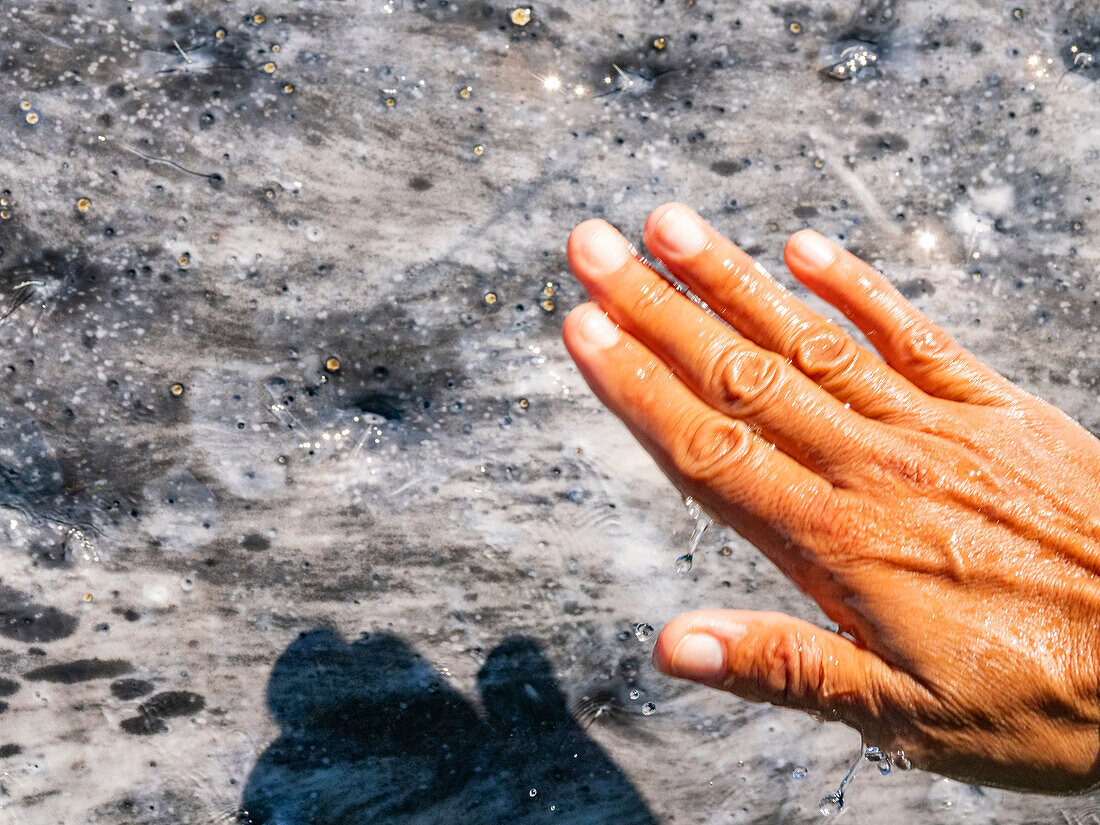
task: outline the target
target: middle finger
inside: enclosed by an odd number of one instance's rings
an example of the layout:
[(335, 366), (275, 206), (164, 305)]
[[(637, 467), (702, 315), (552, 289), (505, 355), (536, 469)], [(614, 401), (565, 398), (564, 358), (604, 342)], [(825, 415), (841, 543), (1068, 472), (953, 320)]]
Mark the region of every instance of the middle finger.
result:
[(717, 232), (692, 210), (682, 204), (670, 203), (658, 208), (650, 215), (645, 228), (646, 244), (676, 276), (730, 324), (748, 338), (787, 359), (829, 393), (869, 417), (892, 423), (911, 422), (916, 415), (930, 415), (929, 397), (855, 341), (837, 325), (813, 311), (772, 278), (753, 258)]
[(880, 425), (852, 411), (774, 353), (766, 351), (741, 336), (677, 291), (668, 281), (630, 254), (629, 244), (611, 225), (597, 219), (583, 223), (571, 234), (568, 249), (570, 264), (595, 301), (617, 322), (658, 354), (702, 399), (720, 411), (754, 425), (769, 440), (798, 461), (837, 483), (853, 480), (869, 459), (872, 446), (885, 436)]

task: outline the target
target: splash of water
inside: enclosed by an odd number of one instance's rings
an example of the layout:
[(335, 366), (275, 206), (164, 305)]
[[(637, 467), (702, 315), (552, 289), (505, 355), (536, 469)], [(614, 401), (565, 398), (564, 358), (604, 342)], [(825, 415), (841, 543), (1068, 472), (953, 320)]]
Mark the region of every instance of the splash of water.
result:
[(863, 762), (865, 753), (862, 747), (860, 754), (850, 767), (836, 791), (823, 797), (819, 803), (819, 810), (823, 817), (834, 817), (843, 811), (845, 804), (845, 794), (848, 786)]
[(694, 555), (698, 548), (704, 534), (713, 523), (712, 519), (705, 513), (700, 505), (692, 497), (684, 497), (684, 504), (689, 514), (695, 521), (687, 552), (676, 559), (676, 572), (684, 574), (692, 569)]
[[(892, 763), (891, 755), (877, 747), (862, 745), (860, 754), (851, 766), (836, 791), (823, 797), (819, 803), (819, 810), (823, 817), (832, 817), (838, 815), (845, 807), (845, 794), (850, 783), (860, 767), (865, 761), (875, 765), (882, 776), (891, 773)], [(905, 760), (904, 755), (899, 754), (893, 758), (899, 760)]]

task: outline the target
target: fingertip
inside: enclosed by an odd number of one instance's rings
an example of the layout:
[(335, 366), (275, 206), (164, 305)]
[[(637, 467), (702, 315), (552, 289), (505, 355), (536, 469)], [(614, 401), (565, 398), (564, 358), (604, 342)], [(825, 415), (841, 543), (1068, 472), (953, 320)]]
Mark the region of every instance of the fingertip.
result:
[(567, 244), (567, 252), (574, 252), (579, 249), (582, 244), (596, 232), (608, 228), (614, 230), (613, 226), (605, 220), (600, 218), (589, 218), (577, 225), (570, 233)]
[(678, 208), (690, 211), (691, 208), (680, 202), (674, 201), (663, 203), (651, 212), (647, 219), (644, 229), (644, 237), (648, 239), (653, 235), (655, 229), (662, 219), (670, 210)]
[(593, 302), (586, 302), (573, 309), (567, 316), (563, 324), (563, 338), (569, 351), (575, 356), (583, 349), (594, 350), (602, 350), (614, 346), (621, 339), (621, 331), (608, 317), (599, 305)]
[(603, 219), (593, 218), (580, 223), (570, 234), (567, 244), (567, 259), (574, 274), (583, 281), (588, 281), (608, 275), (621, 269), (630, 258), (630, 244), (613, 225)]
[(644, 239), (648, 247), (661, 257), (689, 258), (699, 253), (706, 247), (708, 240), (708, 232), (705, 222), (694, 210), (680, 202), (669, 202), (659, 207), (650, 214), (644, 230)]
[(803, 229), (791, 236), (784, 247), (784, 255), (788, 268), (797, 276), (810, 277), (824, 273), (838, 258), (840, 251), (839, 247), (819, 233), (811, 229)]
[(743, 623), (719, 612), (702, 612), (682, 615), (670, 622), (659, 634), (653, 653), (653, 661), (658, 670), (668, 675), (714, 686), (721, 686), (727, 679), (729, 646), (745, 636), (747, 629)]

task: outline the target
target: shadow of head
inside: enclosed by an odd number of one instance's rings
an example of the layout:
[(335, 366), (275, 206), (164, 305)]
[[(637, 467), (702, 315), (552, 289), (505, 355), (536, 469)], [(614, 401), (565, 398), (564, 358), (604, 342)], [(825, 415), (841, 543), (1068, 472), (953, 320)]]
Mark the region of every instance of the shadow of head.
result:
[(323, 629), (301, 635), (275, 663), (267, 690), (268, 705), (282, 732), (259, 759), (246, 784), (239, 819), (253, 825), (412, 825), (416, 823), (600, 823), (654, 825), (655, 821), (628, 779), (574, 721), (554, 680), (549, 663), (533, 641), (513, 636), (491, 652), (478, 675), (481, 711), (450, 685), (446, 678), (399, 638), (386, 634), (368, 634), (349, 644), (331, 630)]

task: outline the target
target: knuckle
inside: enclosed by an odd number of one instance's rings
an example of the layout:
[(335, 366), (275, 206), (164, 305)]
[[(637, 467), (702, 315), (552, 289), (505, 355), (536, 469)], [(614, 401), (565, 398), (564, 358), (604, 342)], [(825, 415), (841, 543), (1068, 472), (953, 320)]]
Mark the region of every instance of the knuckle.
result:
[(683, 446), (678, 456), (677, 470), (686, 481), (701, 485), (710, 485), (723, 476), (731, 466), (736, 466), (752, 447), (752, 436), (745, 425), (736, 421), (714, 417), (695, 422), (688, 427), (682, 442)]
[(894, 481), (911, 490), (926, 491), (937, 489), (943, 486), (945, 478), (945, 464), (956, 458), (956, 450), (942, 444), (929, 444), (926, 438), (919, 434), (913, 434), (907, 437), (900, 438), (881, 453), (879, 459), (880, 465)]
[(763, 672), (759, 675), (769, 693), (775, 697), (774, 703), (784, 705), (801, 705), (807, 698), (820, 696), (825, 682), (824, 658), (820, 647), (813, 639), (807, 639), (799, 632), (788, 632), (777, 635), (770, 640), (762, 658)]
[(746, 414), (773, 400), (780, 393), (782, 376), (782, 369), (777, 358), (759, 353), (742, 347), (728, 347), (713, 358), (711, 370), (711, 386), (716, 389), (721, 403), (728, 409), (738, 414)]
[(824, 324), (820, 324), (800, 333), (791, 349), (794, 362), (802, 372), (818, 381), (827, 381), (838, 378), (846, 373), (856, 361), (858, 354), (858, 348), (852, 338), (841, 331)]
[(922, 319), (910, 324), (901, 326), (897, 331), (894, 349), (904, 366), (917, 371), (923, 371), (942, 367), (959, 357), (961, 351), (952, 338), (929, 321)]
[(680, 294), (668, 281), (661, 278), (655, 278), (641, 286), (633, 297), (629, 309), (630, 315), (643, 321), (657, 313), (662, 312), (661, 308), (668, 302)]

